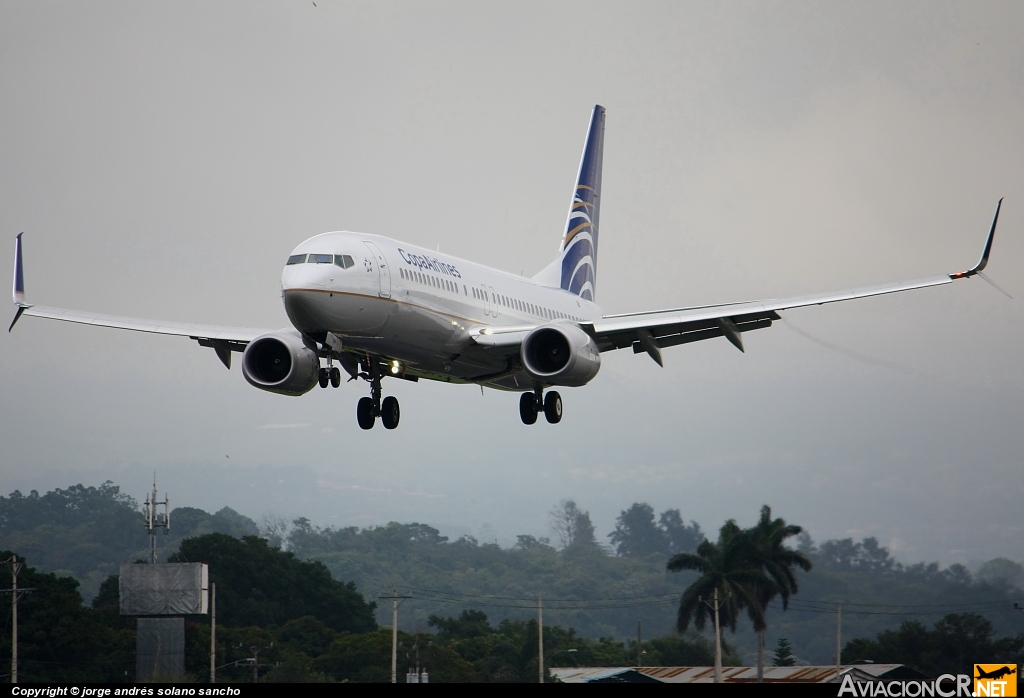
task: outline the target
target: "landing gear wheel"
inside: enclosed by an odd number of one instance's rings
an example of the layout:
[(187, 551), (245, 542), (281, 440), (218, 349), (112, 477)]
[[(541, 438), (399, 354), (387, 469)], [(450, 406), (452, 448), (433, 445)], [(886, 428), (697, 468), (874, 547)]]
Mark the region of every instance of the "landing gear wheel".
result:
[(318, 381), (321, 388), (326, 388), (328, 384), (330, 378), (328, 369), (324, 368), (320, 368), (319, 371)]
[(533, 392), (526, 392), (521, 395), (519, 410), (521, 418), (524, 424), (530, 425), (536, 423), (538, 415), (538, 409), (536, 397)]
[(341, 375), (340, 370), (336, 367), (332, 367), (329, 371), (329, 377), (331, 385), (335, 388), (340, 387), (341, 383)]
[(389, 396), (384, 398), (381, 405), (381, 418), (383, 426), (389, 430), (394, 429), (398, 426), (400, 417), (400, 410), (398, 401), (394, 396)]
[(544, 402), (544, 410), (547, 421), (553, 424), (560, 422), (562, 415), (562, 402), (559, 393), (555, 391), (549, 391), (546, 396)]
[(360, 427), (365, 430), (369, 430), (374, 426), (375, 420), (373, 399), (366, 397), (362, 397), (357, 404), (357, 420)]

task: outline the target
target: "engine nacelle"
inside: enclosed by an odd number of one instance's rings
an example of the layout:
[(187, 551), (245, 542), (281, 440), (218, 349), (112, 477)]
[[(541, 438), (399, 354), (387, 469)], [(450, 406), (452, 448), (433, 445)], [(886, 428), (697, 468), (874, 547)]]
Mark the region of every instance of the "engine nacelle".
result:
[(305, 345), (299, 334), (280, 332), (263, 335), (250, 342), (244, 351), (242, 363), (243, 375), (250, 384), (263, 390), (291, 396), (301, 395), (311, 390), (318, 381), (320, 364), (317, 353)]
[(592, 337), (577, 326), (561, 322), (555, 322), (538, 327), (530, 332), (523, 341), (520, 352), (523, 365), (531, 375), (547, 384), (575, 387), (584, 385), (595, 377), (600, 367), (600, 352)]

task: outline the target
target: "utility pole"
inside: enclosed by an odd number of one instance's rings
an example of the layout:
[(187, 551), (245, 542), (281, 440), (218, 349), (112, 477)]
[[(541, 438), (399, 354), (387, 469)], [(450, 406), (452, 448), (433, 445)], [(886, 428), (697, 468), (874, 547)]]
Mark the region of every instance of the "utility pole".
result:
[(210, 683), (216, 683), (216, 587), (215, 583), (211, 583), (211, 589), (210, 591), (211, 601), (210, 605), (211, 609), (211, 624), (210, 647)]
[(399, 595), (396, 586), (391, 596), (386, 596), (379, 594), (378, 598), (392, 600), (393, 606), (392, 638), (391, 669), (391, 683), (397, 683), (397, 630), (398, 607), (405, 599), (414, 598), (410, 595)]
[(714, 608), (715, 644), (715, 658), (714, 677), (715, 683), (722, 683), (722, 677), (721, 637), (719, 614), (718, 589), (715, 587), (713, 598)]
[(841, 671), (841, 604), (837, 604), (836, 611), (836, 644), (835, 657), (836, 679), (838, 683)]
[(721, 635), (719, 617), (719, 609), (718, 590), (716, 585), (713, 594), (713, 602), (709, 603), (699, 597), (698, 601), (706, 605), (713, 610), (715, 637), (715, 652), (714, 683), (722, 683)]
[(18, 681), (18, 622), (17, 607), (20, 597), (27, 594), (32, 593), (35, 589), (25, 588), (19, 590), (17, 587), (17, 577), (24, 564), (19, 562), (16, 555), (5, 562), (10, 565), (12, 576), (12, 586), (10, 590), (12, 601), (12, 643), (11, 666), (11, 683), (15, 685)]
[[(165, 499), (162, 503), (157, 501), (156, 479), (154, 474), (154, 481), (151, 495), (147, 495), (144, 507), (145, 526), (150, 537), (151, 564), (156, 564), (156, 528), (163, 528), (165, 535), (169, 533), (169, 500), (165, 493)], [(157, 506), (164, 506), (163, 514), (158, 513)]]
[(544, 670), (543, 647), (543, 630), (542, 607), (542, 600), (539, 595), (537, 600), (538, 618), (538, 641), (539, 645), (538, 660), (538, 669), (539, 683), (544, 684)]
[(642, 637), (641, 622), (639, 619), (637, 622), (637, 660), (636, 664), (638, 668), (642, 666), (641, 648), (642, 644)]

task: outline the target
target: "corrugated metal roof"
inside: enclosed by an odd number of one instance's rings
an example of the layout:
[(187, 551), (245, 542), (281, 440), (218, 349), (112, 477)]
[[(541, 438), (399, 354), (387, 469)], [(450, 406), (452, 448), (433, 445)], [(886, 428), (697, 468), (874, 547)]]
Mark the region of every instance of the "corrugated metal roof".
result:
[[(564, 683), (584, 683), (605, 680), (629, 672), (637, 672), (664, 683), (714, 683), (714, 667), (697, 667), (589, 667), (552, 669), (550, 673)], [(769, 683), (824, 683), (836, 680), (836, 666), (804, 666), (782, 667), (766, 666), (764, 670), (764, 682)], [(723, 683), (752, 683), (757, 681), (757, 667), (723, 667)], [(843, 674), (849, 671), (877, 678), (903, 665), (897, 664), (865, 664), (852, 667), (844, 665)]]

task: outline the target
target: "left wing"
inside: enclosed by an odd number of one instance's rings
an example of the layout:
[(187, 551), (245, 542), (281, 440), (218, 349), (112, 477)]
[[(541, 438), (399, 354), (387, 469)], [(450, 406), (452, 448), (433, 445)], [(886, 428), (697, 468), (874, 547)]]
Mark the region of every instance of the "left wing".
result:
[(16, 237), (16, 248), (13, 295), (16, 308), (16, 314), (9, 328), (9, 333), (23, 315), (58, 320), (75, 323), (168, 335), (183, 336), (196, 340), (202, 346), (214, 348), (221, 361), (230, 369), (231, 351), (243, 352), (247, 344), (257, 337), (275, 330), (152, 320), (94, 313), (28, 304), (25, 300), (21, 234)]
[(742, 352), (743, 348), (741, 333), (770, 326), (774, 320), (781, 319), (777, 311), (794, 308), (849, 300), (947, 284), (955, 280), (980, 274), (988, 263), (1002, 200), (998, 203), (980, 260), (975, 266), (966, 271), (843, 291), (788, 298), (607, 316), (593, 323), (581, 323), (581, 327), (594, 337), (602, 352), (632, 346), (634, 353), (647, 352), (659, 365), (663, 365), (660, 349), (666, 347), (717, 337), (724, 336)]

